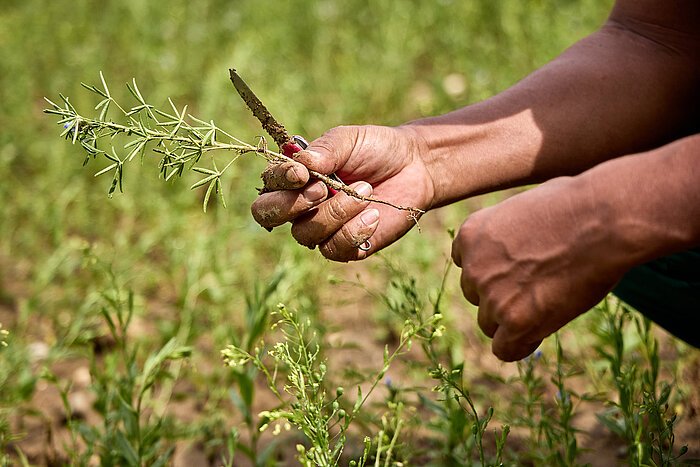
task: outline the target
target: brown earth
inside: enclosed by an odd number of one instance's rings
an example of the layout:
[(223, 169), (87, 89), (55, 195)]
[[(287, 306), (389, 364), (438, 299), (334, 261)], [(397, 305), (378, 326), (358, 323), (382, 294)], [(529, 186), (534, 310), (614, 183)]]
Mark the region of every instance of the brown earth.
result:
[[(366, 297), (359, 298), (356, 290), (340, 292), (352, 297), (344, 301), (335, 297), (336, 307), (328, 307), (322, 318), (331, 331), (325, 336), (329, 344), (329, 369), (377, 369), (381, 367), (384, 345), (395, 345), (395, 336), (380, 331), (377, 324), (366, 318), (372, 302)], [(22, 435), (16, 443), (32, 464), (52, 466), (67, 463), (66, 450), (73, 443), (67, 425), (67, 417), (56, 386), (40, 379), (34, 394), (28, 403), (14, 411), (10, 419), (13, 431)], [(455, 324), (466, 338), (462, 351), (468, 366), (473, 392), (490, 394), (491, 402), (496, 407), (513, 394), (513, 389), (485, 375), (496, 375), (505, 379), (517, 375), (516, 365), (499, 362), (489, 351), (475, 326), (475, 321), (471, 315)], [(606, 409), (602, 402), (589, 402), (578, 405), (574, 425), (582, 431), (578, 438), (580, 447), (585, 450), (578, 460), (596, 467), (622, 464), (624, 452), (621, 441), (599, 422), (595, 415)], [(684, 458), (700, 458), (700, 394), (697, 390), (700, 380), (700, 351), (688, 348), (689, 355), (683, 356), (684, 367), (679, 371), (679, 386), (689, 389), (675, 409), (682, 417), (676, 429), (676, 447), (687, 443), (689, 451)], [(93, 408), (94, 396), (89, 387), (91, 379), (88, 360), (84, 358), (69, 358), (55, 363), (52, 368), (59, 379), (73, 381), (68, 397), (72, 408), (71, 418), (98, 425), (101, 421)], [(182, 380), (175, 385), (167, 412), (183, 423), (193, 422), (203, 415), (197, 387)], [(208, 456), (200, 443), (178, 441), (172, 459), (172, 466), (221, 465), (218, 457)], [(48, 350), (45, 340), (50, 334), (50, 324), (29, 316), (30, 346), (34, 365), (38, 367)], [(415, 349), (390, 369), (386, 376), (398, 387), (415, 385), (410, 363), (422, 358)], [(16, 321), (21, 300), (13, 299), (0, 302), (0, 321), (10, 330)], [(5, 274), (4, 288), (10, 297), (26, 297), (29, 289), (19, 273), (10, 281)], [(679, 358), (671, 338), (662, 331), (657, 329), (662, 360)], [(274, 406), (275, 399), (260, 381), (257, 391), (255, 413)], [(573, 390), (579, 393), (594, 391), (593, 383), (584, 375), (568, 380)], [(514, 449), (525, 444), (526, 436), (521, 429), (514, 428), (507, 445)], [(132, 328), (134, 334), (148, 334), (153, 325), (153, 321), (137, 320)], [(291, 442), (280, 459), (283, 465), (299, 465), (293, 458), (295, 442)], [(213, 344), (203, 336), (195, 344), (198, 349), (212, 351)], [(96, 348), (108, 348), (110, 344), (108, 337), (95, 340)], [(382, 388), (375, 393), (374, 401), (380, 403), (386, 396), (386, 389)], [(498, 427), (503, 423), (497, 410), (490, 427)], [(269, 430), (263, 436), (261, 445), (271, 441)], [(227, 413), (236, 413), (232, 407), (221, 407)], [(203, 367), (194, 370), (203, 373), (212, 369)], [(420, 435), (420, 429), (413, 436)]]

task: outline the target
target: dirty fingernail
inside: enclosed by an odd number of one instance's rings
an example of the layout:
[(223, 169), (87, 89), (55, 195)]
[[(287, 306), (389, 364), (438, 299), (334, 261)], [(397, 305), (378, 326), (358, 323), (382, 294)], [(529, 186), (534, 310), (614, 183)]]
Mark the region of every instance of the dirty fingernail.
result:
[(303, 150), (297, 152), (292, 155), (292, 158), (297, 161), (303, 162), (305, 165), (310, 162), (319, 158), (320, 156), (319, 154), (313, 151), (307, 150)]
[(367, 226), (371, 226), (378, 221), (379, 217), (379, 213), (377, 209), (372, 209), (363, 213), (360, 218), (363, 224)]
[(303, 193), (304, 198), (309, 202), (315, 202), (321, 200), (325, 195), (325, 190), (324, 186), (322, 182), (316, 182), (305, 190)]
[(369, 183), (363, 182), (359, 184), (354, 188), (357, 193), (362, 196), (370, 196), (372, 192), (372, 187)]
[(285, 177), (288, 181), (293, 182), (300, 182), (302, 179), (301, 175), (299, 172), (299, 168), (294, 166), (289, 168), (288, 168), (286, 172), (285, 173)]

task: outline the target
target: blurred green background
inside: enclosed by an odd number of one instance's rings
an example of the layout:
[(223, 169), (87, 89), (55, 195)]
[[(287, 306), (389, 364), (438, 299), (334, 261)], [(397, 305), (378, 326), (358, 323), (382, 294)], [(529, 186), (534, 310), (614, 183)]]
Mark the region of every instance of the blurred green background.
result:
[[(445, 112), (483, 99), (509, 86), (603, 23), (611, 4), (611, 0), (453, 1), (246, 1), (94, 2), (82, 0), (44, 2), (6, 0), (0, 8), (0, 187), (2, 224), (0, 228), (1, 286), (12, 280), (37, 284), (37, 275), (47, 274), (46, 262), (78, 238), (99, 244), (121, 269), (148, 274), (147, 281), (156, 281), (158, 274), (171, 274), (188, 251), (197, 250), (224, 269), (243, 271), (241, 282), (279, 263), (282, 251), (308, 259), (317, 256), (292, 246), (284, 229), (269, 235), (255, 226), (247, 211), (263, 164), (256, 160), (242, 161), (226, 184), (230, 209), (202, 214), (199, 194), (188, 191), (189, 179), (166, 185), (157, 179), (156, 157), (127, 173), (125, 193), (109, 201), (105, 195), (110, 180), (91, 177), (102, 167), (92, 164), (82, 169), (82, 151), (59, 139), (54, 119), (43, 114), (45, 96), (56, 101), (60, 92), (70, 97), (77, 109), (88, 114), (97, 101), (80, 87), (81, 81), (97, 85), (101, 70), (118, 100), (129, 97), (123, 84), (135, 76), (148, 102), (163, 107), (170, 96), (179, 107), (188, 104), (191, 113), (217, 124), (245, 141), (253, 142), (262, 131), (235, 93), (227, 77), (227, 68), (236, 67), (274, 114), (292, 131), (312, 139), (334, 125), (371, 123), (393, 125), (420, 117)], [(444, 257), (450, 245), (442, 232), (434, 253)], [(449, 227), (456, 228), (467, 213), (463, 210), (448, 218)]]
[[(112, 269), (120, 282), (136, 292), (140, 312), (150, 325), (140, 338), (161, 344), (174, 334), (198, 347), (193, 360), (218, 365), (218, 351), (245, 326), (239, 321), (246, 294), (281, 270), (287, 271), (278, 296), (289, 305), (311, 310), (333, 306), (334, 290), (327, 277), (351, 278), (360, 273), (381, 284), (382, 261), (374, 257), (360, 265), (335, 265), (293, 242), (285, 226), (269, 234), (256, 225), (248, 213), (264, 162), (252, 157), (240, 159), (223, 180), (229, 208), (213, 207), (205, 214), (201, 210), (202, 190), (189, 191), (194, 174), (169, 184), (158, 179), (157, 156), (126, 170), (124, 192), (108, 199), (109, 178), (94, 178), (101, 162), (81, 166), (84, 156), (80, 148), (60, 139), (55, 118), (43, 114), (45, 96), (57, 102), (59, 92), (69, 97), (78, 110), (89, 115), (97, 102), (79, 83), (98, 84), (101, 70), (118, 102), (130, 98), (123, 84), (135, 77), (144, 96), (153, 105), (166, 106), (169, 96), (179, 108), (189, 104), (189, 112), (252, 144), (262, 131), (231, 86), (227, 69), (234, 66), (278, 119), (291, 131), (313, 139), (336, 124), (370, 124), (396, 125), (412, 119), (442, 113), (482, 100), (513, 84), (604, 23), (612, 0), (407, 0), (171, 1), (3, 0), (0, 9), (0, 320), (11, 333), (9, 342), (20, 355), (35, 341), (48, 343), (57, 361), (94, 333), (94, 296), (106, 287), (109, 278), (86, 265), (86, 250)], [(476, 203), (461, 204), (425, 216), (423, 233), (412, 232), (384, 255), (425, 279), (427, 285), (437, 284), (451, 245), (446, 229), (458, 227), (471, 209), (498, 198), (489, 196)], [(37, 375), (17, 357), (17, 369), (4, 387), (26, 387), (16, 398), (30, 398)], [(205, 379), (206, 370), (191, 378)]]

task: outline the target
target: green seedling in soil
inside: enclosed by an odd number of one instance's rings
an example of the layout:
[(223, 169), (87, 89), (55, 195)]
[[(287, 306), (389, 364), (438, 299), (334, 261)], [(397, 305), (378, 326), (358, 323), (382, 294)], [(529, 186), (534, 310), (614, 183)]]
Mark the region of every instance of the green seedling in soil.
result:
[[(182, 176), (186, 169), (202, 174), (203, 178), (192, 185), (191, 189), (207, 186), (202, 208), (206, 211), (211, 194), (218, 194), (222, 204), (226, 205), (220, 178), (241, 155), (249, 153), (256, 154), (271, 163), (288, 162), (292, 159), (283, 154), (270, 151), (262, 137), (256, 146), (241, 141), (214, 124), (213, 120), (206, 122), (187, 113), (187, 105), (180, 111), (169, 98), (170, 110), (164, 111), (146, 102), (134, 80), (126, 86), (136, 102), (128, 111), (115, 101), (101, 72), (100, 74), (102, 88), (82, 83), (83, 87), (99, 96), (102, 100), (94, 107), (99, 113), (94, 119), (79, 114), (66, 96), (60, 95), (62, 106), (44, 98), (52, 106), (43, 112), (60, 117), (58, 123), (64, 127), (61, 135), (75, 144), (79, 143), (87, 154), (83, 165), (99, 156), (107, 159), (108, 165), (94, 175), (112, 174), (112, 181), (107, 194), (111, 197), (118, 187), (123, 192), (124, 166), (138, 157), (142, 163), (149, 148), (161, 157), (159, 164), (160, 174), (167, 181)], [(310, 171), (312, 176), (321, 180), (331, 188), (359, 199), (388, 205), (401, 210), (406, 210), (415, 221), (424, 212), (416, 208), (399, 206), (386, 201), (360, 195), (345, 184), (318, 172)], [(212, 154), (216, 151), (226, 151), (235, 154), (222, 169), (218, 169), (213, 156), (211, 169), (198, 165), (203, 156)], [(113, 105), (120, 111), (121, 124), (109, 119), (109, 111)], [(113, 143), (116, 137), (125, 137), (126, 141), (118, 151)], [(100, 148), (102, 140), (110, 140), (109, 148)]]
[[(675, 383), (659, 382), (660, 364), (657, 341), (650, 332), (651, 326), (650, 321), (629, 309), (618, 301), (609, 298), (599, 305), (599, 310), (602, 314), (602, 326), (597, 331), (600, 342), (596, 349), (599, 354), (608, 364), (618, 396), (618, 402), (609, 401), (611, 408), (598, 415), (598, 419), (627, 443), (625, 456), (630, 466), (650, 465), (654, 466), (695, 465), (700, 464), (700, 460), (683, 460), (679, 459), (687, 452), (687, 446), (682, 446), (676, 454), (674, 450), (674, 428), (680, 419), (670, 408)], [(639, 338), (638, 349), (642, 353), (641, 358), (630, 358), (633, 349), (628, 347), (625, 340), (625, 325), (629, 321), (633, 322)]]
[[(503, 457), (506, 440), (510, 430), (509, 425), (502, 425), (500, 434), (495, 430), (496, 453), (494, 459), (487, 459), (483, 444), (483, 439), (494, 412), (493, 407), (488, 408), (485, 415), (480, 415), (469, 391), (463, 383), (464, 362), (456, 363), (448, 356), (444, 356), (437, 345), (437, 341), (446, 331), (445, 326), (440, 324), (421, 336), (421, 347), (432, 367), (429, 371), (431, 377), (440, 381), (433, 389), (439, 392), (444, 396), (443, 401), (452, 400), (461, 409), (464, 415), (473, 419), (470, 429), (480, 464), (484, 466), (503, 466)], [(451, 265), (451, 260), (446, 260), (441, 286), (432, 304), (432, 318), (439, 317), (438, 322), (442, 320), (441, 306), (447, 278)], [(447, 368), (442, 360), (449, 362)], [(407, 293), (409, 298), (416, 293)]]
[[(379, 298), (393, 314), (416, 329), (414, 340), (418, 341), (429, 365), (428, 374), (439, 382), (433, 389), (441, 394), (440, 404), (435, 403), (419, 393), (418, 395), (423, 404), (439, 416), (444, 439), (440, 462), (463, 464), (471, 463), (475, 449), (479, 465), (502, 465), (506, 439), (511, 429), (508, 425), (502, 426), (500, 434), (495, 430), (496, 453), (493, 459), (488, 459), (484, 450), (483, 441), (489, 423), (493, 415), (493, 408), (489, 407), (485, 415), (480, 415), (470, 393), (465, 386), (463, 380), (464, 362), (457, 362), (437, 344), (446, 331), (446, 326), (442, 324), (443, 316), (441, 308), (448, 276), (452, 262), (448, 259), (445, 264), (441, 283), (429, 307), (419, 291), (415, 278), (401, 272), (387, 263), (393, 275), (387, 290), (379, 293), (370, 290), (362, 284), (356, 284)], [(473, 421), (467, 430), (468, 418)]]
[[(516, 393), (512, 403), (515, 410), (509, 411), (513, 425), (526, 428), (529, 432), (527, 457), (538, 465), (548, 465), (571, 466), (578, 465), (576, 459), (581, 452), (576, 436), (579, 431), (572, 424), (578, 404), (594, 399), (587, 394), (579, 395), (568, 387), (567, 379), (580, 374), (579, 370), (571, 368), (565, 359), (558, 335), (555, 333), (554, 339), (556, 359), (551, 364), (543, 351), (539, 350), (525, 359), (517, 363), (518, 377), (502, 381), (507, 384), (518, 384), (524, 386), (524, 393)], [(555, 390), (554, 403), (550, 402), (548, 395)], [(550, 375), (549, 379), (550, 387), (541, 375)]]
[(11, 459), (8, 451), (15, 451), (16, 456), (15, 461), (19, 460), (23, 465), (27, 465), (27, 461), (19, 446), (13, 446), (14, 442), (22, 438), (21, 434), (13, 432), (10, 422), (9, 417), (22, 403), (30, 398), (36, 384), (36, 378), (31, 369), (31, 365), (27, 353), (13, 342), (16, 335), (2, 328), (0, 323), (0, 466), (10, 465)]
[[(344, 400), (345, 388), (339, 387), (330, 395), (324, 383), (328, 370), (326, 361), (321, 358), (319, 345), (314, 334), (309, 332), (309, 322), (300, 322), (296, 314), (280, 304), (277, 313), (279, 318), (273, 327), (280, 330), (284, 339), (273, 346), (268, 352), (275, 364), (271, 367), (265, 360), (266, 353), (263, 341), (251, 353), (231, 344), (221, 352), (225, 362), (229, 367), (237, 368), (250, 362), (265, 375), (268, 386), (280, 402), (280, 408), (262, 412), (260, 431), (274, 424), (276, 433), (294, 426), (305, 435), (308, 446), (298, 445), (298, 459), (303, 466), (338, 466), (345, 445), (347, 431), (396, 358), (408, 352), (415, 336), (425, 334), (425, 328), (434, 326), (440, 318), (430, 319), (420, 324), (406, 322), (398, 344), (392, 352), (386, 346), (381, 370), (372, 378), (369, 390), (364, 395), (359, 385), (354, 405), (347, 404)], [(386, 445), (383, 433), (374, 443), (367, 437), (363, 455), (350, 465), (366, 466), (372, 449), (372, 444), (376, 444), (375, 463), (382, 457), (386, 466), (390, 464), (395, 438)], [(278, 388), (278, 374), (283, 370), (287, 373), (283, 391), (293, 397), (290, 403)]]
[[(93, 351), (91, 355), (91, 388), (96, 397), (94, 408), (103, 420), (100, 426), (92, 426), (71, 417), (72, 411), (68, 397), (71, 383), (63, 384), (47, 369), (44, 377), (59, 388), (66, 415), (66, 423), (71, 435), (72, 446), (63, 446), (71, 458), (72, 465), (88, 465), (94, 454), (98, 457), (102, 466), (131, 465), (163, 466), (167, 464), (175, 446), (166, 441), (173, 436), (174, 429), (172, 421), (157, 410), (153, 400), (153, 390), (166, 380), (173, 377), (168, 370), (169, 362), (176, 362), (188, 358), (192, 348), (178, 344), (176, 337), (171, 339), (156, 351), (147, 356), (142, 364), (138, 345), (132, 343), (127, 331), (134, 315), (134, 293), (122, 290), (111, 270), (107, 270), (112, 287), (102, 292), (102, 299), (98, 306), (114, 344), (114, 350), (98, 358)], [(79, 436), (85, 447), (81, 448), (78, 442)]]
[[(261, 433), (261, 421), (256, 419), (253, 412), (253, 405), (256, 393), (255, 381), (260, 373), (256, 365), (239, 365), (234, 362), (229, 362), (230, 369), (235, 381), (235, 387), (229, 388), (229, 398), (241, 415), (248, 432), (248, 442), (246, 443), (238, 439), (234, 441), (229, 441), (227, 446), (229, 462), (233, 462), (233, 453), (238, 451), (245, 455), (256, 466), (268, 465), (277, 443), (270, 443), (260, 450), (259, 444)], [(269, 328), (270, 311), (274, 308), (272, 301), (277, 294), (277, 290), (284, 276), (284, 271), (278, 271), (264, 286), (259, 282), (255, 283), (253, 294), (246, 294), (245, 325), (245, 332), (238, 342), (233, 343), (233, 348), (243, 349), (248, 355), (255, 352), (255, 347)]]

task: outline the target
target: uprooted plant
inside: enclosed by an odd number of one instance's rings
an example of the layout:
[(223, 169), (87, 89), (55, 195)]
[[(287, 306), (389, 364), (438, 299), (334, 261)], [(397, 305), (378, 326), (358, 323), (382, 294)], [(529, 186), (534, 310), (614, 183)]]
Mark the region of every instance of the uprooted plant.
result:
[[(80, 114), (71, 103), (68, 97), (60, 94), (63, 107), (46, 98), (51, 107), (44, 112), (59, 116), (58, 123), (64, 127), (61, 134), (74, 144), (79, 143), (86, 152), (85, 164), (99, 156), (106, 158), (109, 165), (96, 173), (95, 177), (112, 172), (112, 180), (108, 195), (112, 195), (116, 189), (123, 190), (124, 165), (132, 161), (138, 156), (143, 161), (149, 148), (161, 157), (159, 164), (160, 174), (166, 181), (182, 176), (185, 170), (192, 170), (204, 176), (192, 185), (191, 190), (208, 184), (203, 206), (205, 211), (212, 193), (218, 194), (224, 207), (225, 203), (220, 176), (243, 154), (253, 153), (272, 163), (291, 161), (286, 155), (269, 150), (263, 138), (255, 145), (244, 142), (218, 127), (212, 120), (208, 122), (197, 118), (188, 113), (186, 104), (180, 112), (172, 101), (168, 99), (172, 111), (164, 111), (146, 102), (133, 78), (127, 88), (137, 102), (128, 110), (117, 103), (110, 91), (100, 71), (102, 88), (82, 83), (83, 87), (99, 96), (102, 100), (94, 107), (99, 113), (94, 119)], [(345, 184), (324, 174), (310, 170), (310, 175), (324, 182), (328, 187), (359, 199), (388, 205), (397, 209), (407, 211), (414, 220), (424, 212), (417, 208), (400, 206), (387, 201), (361, 195)], [(212, 168), (197, 166), (203, 156), (214, 151), (229, 151), (235, 154), (223, 168), (219, 169), (212, 157)], [(110, 119), (109, 110), (113, 105), (120, 111), (123, 122), (119, 123)], [(114, 139), (118, 136), (126, 137), (126, 141), (120, 149), (115, 148)], [(105, 148), (100, 147), (102, 140), (109, 140), (109, 145)]]

